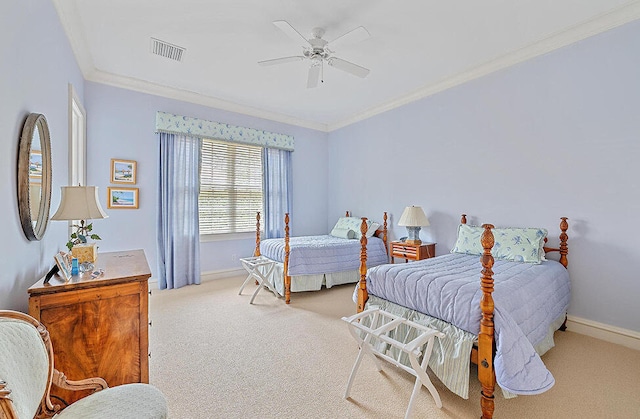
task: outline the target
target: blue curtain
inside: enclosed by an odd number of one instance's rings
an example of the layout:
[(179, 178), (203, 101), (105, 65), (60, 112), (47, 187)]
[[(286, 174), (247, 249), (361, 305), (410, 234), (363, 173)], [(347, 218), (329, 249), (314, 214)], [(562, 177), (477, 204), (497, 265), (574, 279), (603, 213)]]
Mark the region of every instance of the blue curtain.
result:
[(271, 238), (284, 237), (284, 215), (288, 212), (291, 217), (292, 198), (291, 151), (272, 148), (263, 148), (263, 162), (264, 172), (263, 176), (264, 206), (263, 222), (264, 226), (264, 238)]
[(198, 204), (201, 149), (201, 140), (197, 138), (171, 134), (159, 133), (160, 151), (157, 232), (159, 289), (177, 288), (187, 285), (200, 283), (200, 252)]

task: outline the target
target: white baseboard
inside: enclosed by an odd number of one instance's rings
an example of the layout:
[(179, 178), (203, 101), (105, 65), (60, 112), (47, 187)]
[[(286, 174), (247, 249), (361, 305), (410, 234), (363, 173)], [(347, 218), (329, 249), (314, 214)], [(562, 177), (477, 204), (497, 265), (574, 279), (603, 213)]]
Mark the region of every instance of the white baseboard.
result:
[(234, 269), (224, 270), (201, 272), (201, 281), (206, 281), (237, 276), (241, 276), (246, 275), (246, 271), (242, 268), (238, 268)]
[[(241, 276), (246, 274), (245, 270), (241, 268), (236, 269), (213, 271), (201, 272), (201, 281), (206, 281), (237, 276)], [(155, 290), (159, 289), (159, 285), (158, 278), (152, 276), (148, 281), (148, 285), (150, 290)]]
[(159, 282), (157, 277), (150, 277), (148, 281), (148, 289), (151, 290), (158, 290), (159, 288)]
[(636, 350), (640, 350), (640, 333), (638, 332), (609, 325), (569, 315), (567, 321), (567, 329), (571, 331), (617, 344), (619, 344)]

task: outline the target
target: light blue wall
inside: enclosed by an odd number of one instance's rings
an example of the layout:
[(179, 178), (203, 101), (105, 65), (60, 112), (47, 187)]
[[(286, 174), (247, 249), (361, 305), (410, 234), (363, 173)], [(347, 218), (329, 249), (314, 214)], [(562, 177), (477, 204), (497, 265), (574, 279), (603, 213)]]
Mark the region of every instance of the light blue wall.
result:
[(48, 1), (34, 0), (5, 0), (0, 3), (0, 31), (3, 41), (0, 45), (0, 131), (0, 197), (0, 228), (2, 235), (0, 242), (0, 257), (2, 268), (0, 275), (0, 308), (26, 310), (28, 299), (27, 289), (47, 272), (54, 263), (53, 256), (58, 250), (66, 249), (67, 222), (51, 222), (42, 241), (28, 242), (22, 231), (17, 210), (17, 165), (18, 143), (23, 123), (29, 113), (42, 113), (47, 118), (50, 130), (52, 151), (52, 212), (57, 208), (60, 196), (60, 186), (67, 184), (68, 176), (67, 158), (68, 152), (68, 84), (73, 83), (79, 96), (83, 96), (83, 79), (52, 3)]
[[(640, 83), (636, 73), (640, 65), (640, 23), (632, 23), (513, 67), (328, 134), (93, 83), (84, 83), (52, 4), (36, 0), (12, 0), (0, 2), (0, 32), (5, 40), (0, 47), (0, 192), (5, 199), (0, 200), (2, 272), (0, 279), (0, 308), (27, 309), (27, 288), (46, 272), (53, 262), (52, 255), (64, 246), (67, 234), (66, 223), (52, 222), (42, 242), (28, 242), (21, 231), (16, 202), (16, 164), (18, 140), (23, 121), (29, 112), (45, 113), (51, 128), (53, 163), (53, 209), (58, 207), (60, 186), (67, 185), (68, 123), (68, 82), (74, 85), (88, 113), (88, 182), (99, 186), (102, 203), (106, 203), (110, 158), (137, 159), (139, 166), (140, 210), (108, 210), (110, 218), (94, 222), (102, 237), (101, 251), (144, 248), (155, 275), (155, 239), (157, 152), (153, 125), (158, 110), (295, 135), (293, 234), (317, 234), (326, 232), (345, 209), (380, 220), (382, 211), (389, 211), (393, 238), (406, 234), (394, 224), (405, 205), (423, 205), (433, 225), (422, 231), (423, 239), (437, 241), (440, 255), (452, 246), (460, 212), (468, 213), (472, 222), (490, 222), (501, 225), (547, 226), (555, 237), (559, 216), (570, 217), (570, 272), (574, 289), (570, 314), (640, 332), (640, 312), (638, 308), (640, 255), (634, 244), (633, 227), (640, 206), (638, 190), (640, 143)], [(251, 254), (253, 239), (202, 244), (202, 270), (211, 272), (239, 267), (231, 257)]]
[(437, 254), (447, 253), (453, 245), (460, 213), (468, 213), (472, 223), (549, 227), (552, 244), (557, 244), (559, 216), (569, 216), (569, 259), (573, 293), (569, 314), (603, 323), (640, 331), (640, 280), (640, 251), (636, 245), (635, 222), (640, 210), (639, 178), (640, 132), (640, 22), (635, 22), (526, 62), (339, 130), (329, 135), (329, 226), (345, 206), (372, 217), (384, 210), (390, 211), (394, 238), (406, 234), (404, 228), (395, 225), (405, 205), (422, 205), (432, 224), (422, 232), (422, 239), (437, 241)]
[[(293, 181), (294, 197), (291, 228), (292, 234), (301, 235), (326, 233), (327, 189), (327, 134), (320, 132), (183, 102), (95, 83), (87, 82), (85, 86), (85, 106), (88, 117), (88, 183), (99, 186), (99, 190), (109, 218), (95, 222), (94, 229), (98, 229), (101, 236), (100, 251), (107, 251), (140, 248), (144, 249), (154, 274), (157, 269), (156, 246), (156, 223), (158, 163), (158, 145), (157, 136), (154, 132), (156, 110), (241, 126), (293, 135), (295, 139), (295, 150), (293, 156)], [(109, 182), (111, 158), (137, 160), (139, 199), (139, 210), (112, 210), (106, 209), (106, 192)], [(227, 270), (240, 268), (238, 257), (251, 256), (255, 245), (255, 237), (243, 240), (207, 242), (201, 244), (201, 268), (203, 272)]]

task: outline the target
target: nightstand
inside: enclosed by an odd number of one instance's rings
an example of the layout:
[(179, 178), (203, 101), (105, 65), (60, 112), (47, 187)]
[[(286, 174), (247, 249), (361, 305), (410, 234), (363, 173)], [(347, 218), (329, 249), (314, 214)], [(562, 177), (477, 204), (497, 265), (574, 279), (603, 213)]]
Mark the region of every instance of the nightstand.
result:
[(397, 257), (406, 259), (406, 262), (413, 260), (415, 261), (430, 258), (435, 256), (435, 249), (436, 243), (429, 243), (423, 242), (420, 244), (410, 244), (405, 242), (395, 241), (391, 241), (391, 263), (394, 263), (394, 258)]

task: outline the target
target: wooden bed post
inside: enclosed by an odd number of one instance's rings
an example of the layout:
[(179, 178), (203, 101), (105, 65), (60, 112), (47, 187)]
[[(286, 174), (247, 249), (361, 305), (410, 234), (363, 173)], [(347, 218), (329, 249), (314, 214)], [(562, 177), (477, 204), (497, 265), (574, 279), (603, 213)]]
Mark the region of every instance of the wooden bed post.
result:
[(560, 225), (561, 233), (559, 237), (560, 239), (559, 252), (561, 256), (559, 261), (566, 269), (568, 266), (568, 260), (567, 256), (568, 252), (568, 247), (567, 243), (568, 239), (566, 232), (568, 230), (568, 226), (567, 217), (561, 217), (561, 221)]
[(260, 212), (258, 211), (256, 215), (256, 246), (254, 252), (254, 257), (257, 257), (261, 255), (260, 248)]
[(491, 230), (495, 227), (490, 224), (483, 224), (484, 231), (481, 237), (481, 241), (484, 251), (481, 257), (482, 268), (481, 285), (482, 295), (480, 303), (482, 314), (478, 339), (478, 377), (482, 387), (481, 398), (482, 419), (489, 419), (493, 418), (494, 406), (495, 372), (493, 367), (494, 345), (494, 324), (493, 320), (494, 310), (494, 302), (492, 296), (494, 288), (492, 268), (495, 260), (490, 252), (494, 244), (494, 237)]
[(461, 224), (465, 224), (467, 223), (466, 214), (462, 214), (461, 217)]
[(366, 233), (368, 229), (367, 218), (363, 217), (361, 225), (361, 237), (360, 241), (361, 245), (360, 260), (360, 266), (359, 270), (360, 276), (359, 285), (357, 295), (358, 296), (357, 311), (358, 313), (364, 311), (364, 307), (368, 297), (366, 286), (366, 275), (367, 269), (366, 265), (367, 255), (367, 241)]
[(346, 218), (347, 217), (350, 217), (350, 211), (347, 210), (345, 213)]
[(388, 226), (387, 222), (388, 216), (387, 218), (387, 213), (386, 210), (383, 214), (383, 241), (387, 255), (389, 254), (388, 241)]
[(288, 274), (288, 270), (290, 249), (289, 240), (290, 240), (289, 225), (289, 213), (285, 213), (285, 239), (284, 237), (285, 244), (284, 266), (283, 269), (284, 283), (285, 299), (285, 303), (288, 304), (290, 303), (291, 284), (291, 278)]

